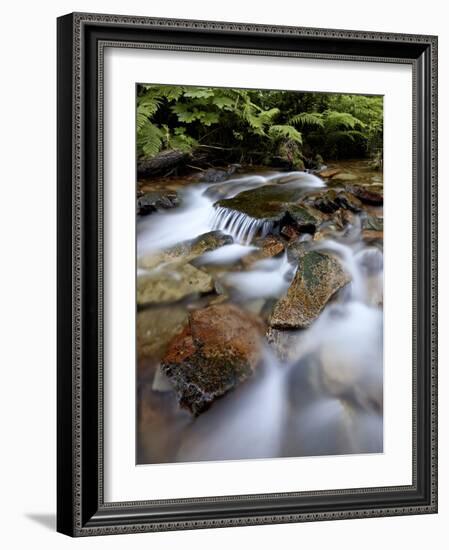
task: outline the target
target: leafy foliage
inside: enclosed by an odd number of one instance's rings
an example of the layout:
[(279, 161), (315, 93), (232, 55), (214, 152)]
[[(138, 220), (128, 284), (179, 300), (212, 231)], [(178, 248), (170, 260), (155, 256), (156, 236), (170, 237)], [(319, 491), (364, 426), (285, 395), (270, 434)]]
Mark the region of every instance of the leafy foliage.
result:
[(267, 162), (276, 156), (290, 159), (294, 157), (296, 163), (301, 163), (302, 159), (370, 156), (374, 158), (382, 154), (383, 128), (383, 98), (378, 96), (250, 90), (222, 88), (146, 85), (140, 85), (137, 92), (136, 121), (138, 157), (143, 158), (153, 157), (162, 149), (179, 149), (185, 152), (204, 147), (227, 150), (233, 159), (246, 162)]

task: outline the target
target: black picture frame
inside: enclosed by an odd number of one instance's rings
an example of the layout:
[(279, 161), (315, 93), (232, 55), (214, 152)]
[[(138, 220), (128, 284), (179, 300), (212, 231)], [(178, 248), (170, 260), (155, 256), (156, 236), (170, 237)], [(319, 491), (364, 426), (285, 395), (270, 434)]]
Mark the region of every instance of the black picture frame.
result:
[[(72, 536), (80, 536), (353, 518), (437, 512), (437, 37), (432, 36), (181, 20), (77, 13), (60, 17), (57, 22), (58, 36), (57, 78), (58, 82), (58, 223), (58, 336), (58, 402), (57, 531)], [(413, 67), (413, 267), (413, 484), (405, 486), (225, 497), (183, 498), (167, 501), (149, 501), (104, 503), (102, 469), (103, 457), (102, 273), (102, 121), (101, 116), (102, 86), (102, 47), (112, 43), (121, 47), (139, 46), (183, 50), (222, 51), (224, 55), (247, 53), (254, 55), (295, 56), (329, 59), (406, 63)]]

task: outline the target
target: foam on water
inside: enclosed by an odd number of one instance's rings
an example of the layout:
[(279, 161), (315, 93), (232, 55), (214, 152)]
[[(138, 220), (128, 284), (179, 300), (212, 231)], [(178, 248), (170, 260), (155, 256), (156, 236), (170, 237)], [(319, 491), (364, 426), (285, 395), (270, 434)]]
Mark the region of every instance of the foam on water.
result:
[(246, 299), (269, 298), (274, 298), (279, 297), (286, 292), (294, 275), (295, 268), (288, 261), (286, 252), (282, 257), (262, 260), (255, 263), (250, 270), (242, 272), (234, 272), (227, 274), (224, 278), (225, 283), (234, 288), (239, 295)]
[(204, 253), (197, 262), (200, 265), (212, 264), (223, 265), (236, 262), (250, 253), (258, 249), (256, 246), (247, 246), (236, 243), (226, 245), (215, 250)]
[(164, 249), (184, 241), (192, 239), (211, 230), (211, 212), (213, 212), (213, 200), (204, 194), (206, 186), (198, 184), (187, 188), (181, 194), (181, 206), (175, 209), (157, 212), (139, 220), (137, 230), (138, 235), (137, 244), (137, 253), (139, 257), (146, 253)]

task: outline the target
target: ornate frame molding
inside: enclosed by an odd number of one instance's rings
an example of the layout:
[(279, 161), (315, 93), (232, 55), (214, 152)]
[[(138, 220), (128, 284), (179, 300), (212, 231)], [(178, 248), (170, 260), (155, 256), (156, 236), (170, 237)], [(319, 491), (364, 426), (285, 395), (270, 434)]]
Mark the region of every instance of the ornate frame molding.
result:
[[(58, 531), (76, 536), (249, 525), (426, 513), (437, 512), (437, 38), (433, 36), (276, 26), (77, 13), (62, 17), (58, 22), (59, 63), (58, 68), (59, 103), (58, 228), (58, 324), (65, 323), (58, 336)], [(260, 495), (240, 495), (235, 497), (113, 503), (103, 502), (102, 457), (103, 431), (102, 386), (103, 344), (102, 335), (103, 275), (102, 271), (103, 215), (102, 133), (103, 129), (103, 52), (105, 46), (197, 51), (214, 53), (304, 57), (394, 63), (410, 63), (413, 67), (414, 141), (413, 164), (414, 205), (413, 304), (414, 407), (413, 436), (414, 451), (413, 482), (412, 486)], [(395, 503), (352, 506), (342, 509), (308, 511), (304, 509), (290, 513), (240, 513), (236, 508), (235, 517), (200, 517), (154, 520), (149, 510), (154, 505), (184, 506), (184, 517), (189, 504), (244, 503), (258, 499), (266, 501), (296, 497), (343, 498), (376, 495), (380, 492), (398, 497)], [(146, 41), (120, 39), (120, 31), (132, 32), (132, 28), (144, 31), (186, 31), (198, 41), (207, 40), (208, 35), (241, 38), (300, 38), (308, 45), (338, 43), (341, 53), (296, 49), (219, 46), (208, 44), (194, 45)], [(423, 437), (428, 443), (426, 450), (427, 477), (426, 496), (422, 497), (421, 461), (418, 457), (417, 416), (418, 396), (418, 349), (421, 344), (427, 362), (425, 395), (429, 401), (425, 416), (426, 432)], [(86, 374), (86, 296), (96, 295), (98, 319), (95, 362), (97, 371), (95, 377)], [(89, 178), (86, 157), (95, 145), (96, 138), (96, 158), (90, 161), (96, 181), (96, 214), (87, 218), (84, 210), (87, 196), (85, 181)], [(95, 465), (86, 466), (86, 452), (94, 452), (90, 445), (96, 434), (87, 434), (83, 421), (86, 407), (97, 414)], [(96, 135), (90, 139), (90, 149), (86, 147), (86, 93), (95, 94), (97, 118), (94, 124)], [(92, 264), (91, 255), (86, 254), (85, 231), (94, 231), (97, 239), (95, 282), (86, 270)], [(88, 43), (87, 32), (91, 29), (106, 29), (111, 36)], [(408, 505), (401, 505), (399, 496), (421, 492), (421, 498)], [(423, 251), (417, 244), (430, 243), (427, 252), (428, 266), (421, 265)], [(427, 313), (424, 326), (418, 325), (418, 311)], [(86, 488), (86, 481), (96, 480), (95, 490)], [(69, 140), (65, 136), (68, 121), (73, 129)], [(402, 55), (384, 55), (398, 50)], [(351, 53), (351, 48), (365, 53)], [(418, 279), (419, 269), (424, 280)], [(390, 45), (400, 45), (395, 51)], [(70, 60), (71, 67), (63, 67)]]

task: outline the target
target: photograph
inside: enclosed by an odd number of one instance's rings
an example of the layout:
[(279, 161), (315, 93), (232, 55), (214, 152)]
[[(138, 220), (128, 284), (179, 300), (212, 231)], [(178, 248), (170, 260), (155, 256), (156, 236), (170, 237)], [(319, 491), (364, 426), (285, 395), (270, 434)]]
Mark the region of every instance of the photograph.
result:
[(245, 89), (138, 83), (136, 92), (136, 464), (149, 464), (383, 453), (383, 96), (304, 91)]

